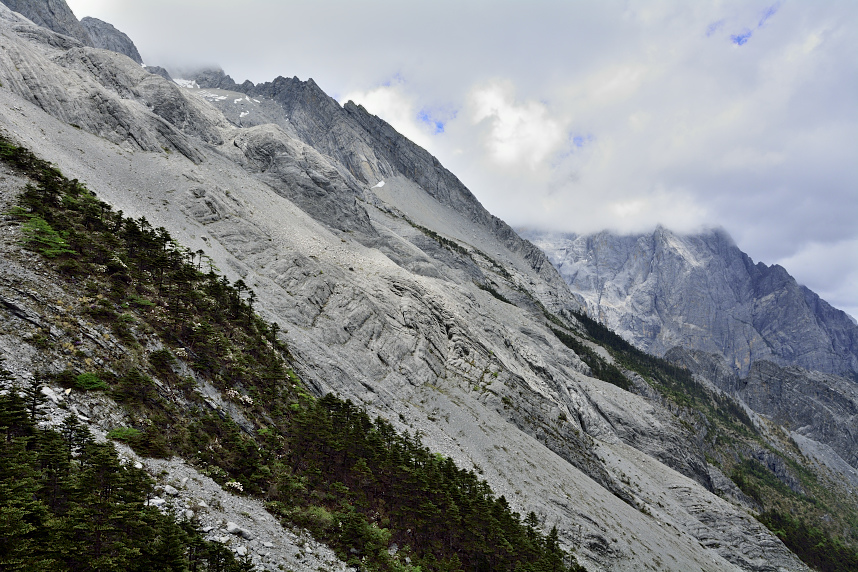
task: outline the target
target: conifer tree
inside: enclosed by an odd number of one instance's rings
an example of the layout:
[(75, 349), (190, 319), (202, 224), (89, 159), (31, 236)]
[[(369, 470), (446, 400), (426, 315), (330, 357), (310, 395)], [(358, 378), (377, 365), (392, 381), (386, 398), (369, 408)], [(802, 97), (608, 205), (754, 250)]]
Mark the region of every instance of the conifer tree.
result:
[(24, 395), (27, 411), (30, 421), (35, 425), (38, 419), (42, 415), (40, 411), (47, 400), (42, 391), (43, 386), (41, 373), (37, 372), (25, 382), (21, 390)]

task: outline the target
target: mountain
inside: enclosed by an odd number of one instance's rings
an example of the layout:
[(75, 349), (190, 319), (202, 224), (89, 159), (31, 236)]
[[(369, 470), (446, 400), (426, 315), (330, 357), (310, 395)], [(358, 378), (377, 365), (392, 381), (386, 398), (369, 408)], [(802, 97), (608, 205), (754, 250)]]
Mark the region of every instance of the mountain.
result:
[(93, 45), (92, 40), (84, 26), (82, 26), (64, 0), (1, 0), (8, 8), (22, 15), (34, 23), (53, 31), (74, 38), (85, 45)]
[(795, 366), (781, 367), (769, 361), (754, 362), (746, 376), (740, 377), (728, 368), (719, 356), (700, 351), (676, 347), (669, 351), (666, 357), (673, 363), (681, 365), (729, 394), (737, 397), (752, 410), (765, 416), (791, 432), (794, 438), (804, 437), (825, 446), (818, 449), (824, 452), (821, 459), (825, 464), (843, 467), (842, 473), (854, 484), (858, 485), (858, 390), (854, 382), (834, 375), (811, 371)]
[(573, 290), (586, 300), (588, 311), (641, 349), (662, 356), (675, 345), (723, 355), (738, 374), (747, 374), (754, 363), (762, 360), (851, 377), (858, 371), (858, 327), (847, 314), (834, 308), (795, 280), (783, 267), (756, 263), (738, 248), (723, 230), (714, 230), (695, 235), (681, 235), (659, 226), (652, 234), (621, 236), (606, 232), (586, 236), (525, 233), (526, 237), (542, 248)]
[(91, 41), (91, 46), (97, 48), (109, 50), (117, 53), (121, 53), (127, 56), (136, 62), (142, 65), (143, 61), (136, 47), (131, 39), (124, 33), (116, 29), (113, 25), (95, 18), (89, 17), (85, 17), (79, 23), (87, 33)]
[[(585, 298), (571, 291), (543, 253), (482, 207), (476, 197), (433, 157), (356, 104), (340, 105), (311, 80), (279, 78), (264, 84), (236, 83), (217, 70), (169, 81), (121, 54), (81, 45), (0, 7), (0, 120), (4, 232), (0, 237), (0, 311), (6, 324), (0, 342), (7, 369), (18, 382), (47, 379), (46, 426), (73, 412), (98, 435), (115, 439), (127, 461), (149, 467), (161, 487), (158, 494), (205, 527), (203, 535), (266, 569), (409, 569), (411, 555), (443, 554), (470, 499), (481, 503), (487, 523), (517, 513), (547, 540), (570, 551), (588, 570), (808, 570), (803, 546), (831, 558), (855, 545), (856, 499), (840, 468), (817, 465), (802, 453), (823, 445), (748, 410), (713, 382), (634, 348), (585, 314)], [(391, 507), (401, 491), (392, 482), (423, 488), (409, 498), (413, 514)], [(426, 543), (424, 530), (396, 525), (407, 517), (450, 534)], [(431, 488), (441, 474), (467, 482), (467, 493)], [(306, 530), (333, 546), (335, 558), (311, 541)], [(438, 512), (456, 493), (463, 511)], [(27, 157), (20, 147), (53, 164), (50, 169)], [(348, 455), (373, 450), (359, 466)], [(475, 570), (492, 570), (490, 560), (475, 560)], [(447, 570), (462, 568), (448, 553)], [(363, 540), (342, 545), (343, 534)], [(498, 497), (487, 505), (486, 486)]]

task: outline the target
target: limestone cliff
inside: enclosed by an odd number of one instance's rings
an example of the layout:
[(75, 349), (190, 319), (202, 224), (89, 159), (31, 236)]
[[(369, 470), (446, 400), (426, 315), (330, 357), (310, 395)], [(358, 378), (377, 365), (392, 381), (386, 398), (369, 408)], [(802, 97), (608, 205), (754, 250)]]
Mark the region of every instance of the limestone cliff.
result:
[[(731, 499), (739, 496), (702, 452), (708, 428), (700, 413), (666, 399), (644, 378), (625, 369), (635, 393), (597, 378), (583, 355), (614, 363), (609, 350), (593, 341), (571, 313), (582, 305), (540, 251), (483, 209), (475, 197), (430, 155), (357, 106), (340, 106), (311, 81), (281, 79), (259, 86), (224, 81), (186, 89), (144, 70), (126, 57), (90, 47), (25, 22), (0, 6), (0, 36), (6, 49), (0, 53), (0, 130), (86, 185), (117, 210), (165, 229), (192, 252), (203, 250), (230, 280), (241, 279), (254, 293), (254, 309), (278, 325), (301, 379), (317, 394), (337, 393), (386, 418), (399, 429), (420, 433), (426, 446), (481, 474), (521, 514), (533, 510), (547, 527), (556, 525), (562, 542), (590, 570), (807, 570), (780, 540)], [(23, 315), (54, 326), (47, 334), (59, 348), (83, 335), (74, 320), (50, 322), (58, 295), (39, 295), (40, 272), (21, 287), (18, 266), (2, 264), (3, 318)], [(3, 333), (0, 345), (15, 373), (32, 372), (42, 356), (31, 340), (15, 329)], [(561, 328), (590, 350), (572, 350), (551, 329)], [(784, 442), (771, 438), (766, 445), (788, 459), (799, 458)], [(22, 257), (20, 244), (10, 235), (3, 248)], [(14, 193), (14, 173), (1, 177)], [(712, 491), (729, 489), (732, 496), (719, 497)]]
[(133, 42), (127, 35), (108, 23), (98, 19), (90, 17), (85, 17), (80, 22), (80, 24), (88, 34), (91, 40), (90, 46), (108, 50), (126, 55), (137, 63), (142, 64), (143, 60)]
[(532, 233), (526, 235), (544, 250), (572, 289), (587, 300), (588, 311), (640, 348), (661, 356), (676, 345), (723, 355), (738, 373), (746, 375), (755, 361), (766, 360), (782, 365), (796, 365), (807, 369), (850, 376), (858, 370), (858, 327), (845, 313), (834, 308), (795, 280), (783, 267), (756, 263), (736, 246), (725, 232), (717, 230), (691, 236), (684, 236), (660, 227), (651, 234), (620, 236), (605, 232), (587, 236)]
[(3, 4), (12, 10), (22, 15), (34, 23), (61, 34), (74, 38), (83, 44), (89, 46), (94, 46), (93, 41), (85, 27), (80, 23), (64, 0), (2, 0)]

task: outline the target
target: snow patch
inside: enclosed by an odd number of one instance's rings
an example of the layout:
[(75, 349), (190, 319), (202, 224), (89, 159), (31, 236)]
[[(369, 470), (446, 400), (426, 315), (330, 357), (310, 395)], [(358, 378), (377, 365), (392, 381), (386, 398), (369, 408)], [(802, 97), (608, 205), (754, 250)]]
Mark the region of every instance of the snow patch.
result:
[(242, 111), (239, 116), (241, 118), (245, 117), (245, 116), (249, 115), (250, 112), (248, 111)]
[(189, 89), (199, 89), (200, 87), (195, 80), (189, 80), (178, 78), (172, 80), (181, 87)]
[(234, 104), (237, 104), (241, 102), (242, 100), (242, 98), (238, 98), (234, 100)]
[(704, 265), (693, 252), (688, 247), (683, 241), (674, 235), (670, 234), (665, 238), (668, 245), (693, 267), (700, 267)]
[(208, 101), (212, 102), (223, 101), (227, 99), (227, 96), (221, 95), (208, 91), (202, 91), (198, 93), (200, 96)]
[(384, 186), (385, 185), (385, 181), (382, 180), (375, 185), (371, 188), (380, 188)]

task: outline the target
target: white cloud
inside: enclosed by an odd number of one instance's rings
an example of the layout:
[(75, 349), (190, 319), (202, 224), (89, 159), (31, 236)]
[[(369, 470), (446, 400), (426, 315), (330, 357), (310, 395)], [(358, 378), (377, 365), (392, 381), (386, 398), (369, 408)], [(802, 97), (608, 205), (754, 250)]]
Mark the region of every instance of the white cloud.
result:
[[(852, 0), (777, 3), (773, 0), (669, 0), (635, 3), (538, 1), (493, 3), (491, 11), (478, 1), (442, 0), (424, 5), (388, 0), (321, 0), (293, 3), (246, 0), (240, 9), (225, 0), (69, 0), (72, 8), (109, 21), (134, 38), (147, 64), (217, 62), (237, 80), (266, 81), (280, 75), (310, 77), (341, 101), (352, 98), (437, 156), (493, 213), (513, 224), (586, 232), (601, 230), (644, 231), (659, 223), (676, 230), (692, 230), (700, 225), (723, 226), (755, 260), (780, 261), (814, 290), (831, 292), (845, 306), (858, 307), (851, 261), (826, 256), (827, 278), (818, 280), (805, 253), (814, 244), (837, 244), (858, 240), (854, 215), (858, 210), (858, 110), (853, 99), (858, 90), (858, 4)], [(424, 110), (441, 110), (442, 130)], [(399, 76), (408, 80), (382, 86), (384, 79)]]
[(383, 119), (389, 123), (400, 133), (412, 141), (432, 152), (433, 142), (431, 136), (433, 130), (424, 122), (419, 121), (419, 111), (416, 104), (416, 99), (407, 92), (402, 81), (398, 80), (393, 82), (364, 91), (351, 91), (340, 98), (341, 105), (350, 100), (365, 107), (371, 113)]
[(564, 139), (564, 129), (560, 120), (552, 116), (546, 105), (537, 101), (516, 102), (513, 84), (508, 81), (497, 81), (473, 89), (468, 98), (468, 113), (471, 124), (478, 128), (488, 126), (482, 141), (486, 151), (495, 162), (506, 167), (526, 167), (531, 170), (547, 167), (546, 162), (552, 154), (558, 151)]

